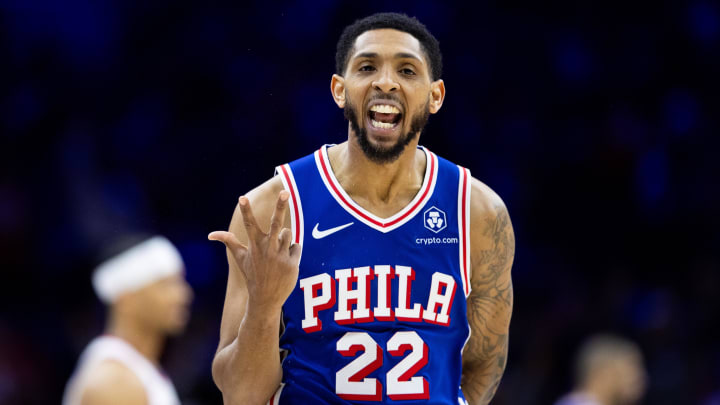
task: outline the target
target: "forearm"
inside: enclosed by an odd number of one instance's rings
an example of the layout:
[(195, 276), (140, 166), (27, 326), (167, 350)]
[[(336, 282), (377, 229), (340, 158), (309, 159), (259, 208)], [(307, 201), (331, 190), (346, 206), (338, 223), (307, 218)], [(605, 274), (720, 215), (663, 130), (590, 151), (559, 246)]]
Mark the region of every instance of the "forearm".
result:
[(229, 405), (240, 404), (244, 405), (265, 404), (276, 390), (282, 380), (282, 372), (279, 354), (279, 340), (280, 310), (266, 311), (248, 307), (245, 315), (238, 330), (237, 337), (227, 346), (218, 351), (213, 362), (212, 372), (216, 384), (223, 394), (224, 404)]
[(504, 372), (507, 359), (509, 329), (513, 305), (513, 290), (511, 272), (515, 248), (514, 234), (507, 209), (500, 198), (481, 183), (474, 179), (471, 212), (471, 241), (472, 245), (471, 258), (472, 267), (471, 280), (472, 290), (468, 298), (468, 322), (472, 331), (463, 353), (463, 373), (461, 386), (468, 402), (473, 405), (488, 404), (494, 396)]
[(504, 372), (507, 360), (507, 336), (503, 336), (493, 355), (483, 360), (464, 364), (461, 385), (465, 397), (470, 405), (486, 405), (493, 398), (500, 383), (501, 378)]

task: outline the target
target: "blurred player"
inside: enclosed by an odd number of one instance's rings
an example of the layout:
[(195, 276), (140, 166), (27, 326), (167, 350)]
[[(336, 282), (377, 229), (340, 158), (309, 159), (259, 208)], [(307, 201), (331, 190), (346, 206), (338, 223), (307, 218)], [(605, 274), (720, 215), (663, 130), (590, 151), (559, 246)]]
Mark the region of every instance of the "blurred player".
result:
[(93, 286), (98, 296), (108, 307), (108, 317), (105, 334), (94, 339), (82, 353), (75, 371), (67, 385), (62, 405), (98, 405), (102, 404), (149, 405), (179, 405), (178, 396), (172, 383), (159, 367), (158, 363), (167, 337), (178, 334), (184, 330), (189, 318), (189, 307), (192, 297), (192, 292), (184, 277), (184, 267), (182, 259), (176, 248), (164, 237), (156, 236), (137, 244), (97, 266), (93, 276)]
[(556, 402), (556, 405), (628, 405), (636, 403), (643, 396), (646, 386), (646, 377), (642, 355), (637, 345), (630, 341), (622, 338), (610, 335), (598, 335), (589, 339), (580, 349), (576, 358), (576, 385), (573, 391)]
[(213, 232), (209, 238), (226, 243), (230, 269), (218, 352), (213, 363), (213, 376), (227, 404), (342, 404), (360, 401), (401, 404), (431, 402), (435, 404), (487, 404), (495, 393), (506, 364), (508, 333), (513, 301), (510, 272), (514, 251), (513, 231), (505, 205), (495, 193), (462, 168), (417, 145), (429, 115), (439, 112), (445, 96), (439, 43), (418, 20), (399, 14), (381, 13), (360, 20), (346, 28), (337, 44), (336, 71), (330, 82), (333, 99), (349, 121), (347, 142), (324, 146), (315, 153), (277, 168), (277, 176), (240, 198), (228, 232)]

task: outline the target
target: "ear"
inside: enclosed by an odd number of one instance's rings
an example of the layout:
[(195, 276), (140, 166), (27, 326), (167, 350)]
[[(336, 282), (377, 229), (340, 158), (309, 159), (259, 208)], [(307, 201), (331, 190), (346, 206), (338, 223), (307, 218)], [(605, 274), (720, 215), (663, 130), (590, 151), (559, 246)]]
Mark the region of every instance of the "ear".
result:
[(431, 83), (430, 97), (429, 106), (429, 111), (433, 114), (437, 113), (440, 109), (443, 103), (445, 96), (445, 88), (443, 80), (440, 79)]
[(333, 74), (331, 81), (331, 90), (333, 98), (337, 105), (341, 108), (345, 108), (345, 95), (344, 78), (337, 74)]

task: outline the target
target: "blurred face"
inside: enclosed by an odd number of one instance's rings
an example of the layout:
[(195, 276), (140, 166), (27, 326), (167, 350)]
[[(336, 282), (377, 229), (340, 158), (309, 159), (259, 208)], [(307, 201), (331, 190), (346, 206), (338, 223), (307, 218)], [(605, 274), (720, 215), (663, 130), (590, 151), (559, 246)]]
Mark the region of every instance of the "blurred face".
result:
[(444, 83), (440, 80), (432, 83), (430, 69), (419, 41), (410, 34), (392, 29), (379, 29), (365, 32), (356, 38), (344, 76), (334, 75), (331, 87), (336, 103), (342, 108), (350, 124), (352, 140), (356, 141), (368, 158), (379, 163), (391, 162), (398, 158), (408, 144), (415, 140), (424, 127), (430, 114), (438, 111), (444, 97)]
[(133, 312), (148, 329), (158, 330), (168, 335), (175, 335), (181, 333), (189, 320), (189, 307), (193, 297), (192, 291), (183, 274), (177, 274), (157, 281), (135, 292), (133, 299)]
[(633, 356), (625, 356), (616, 360), (612, 371), (615, 381), (616, 390), (615, 394), (616, 398), (615, 404), (632, 404), (637, 402), (644, 394), (646, 387), (646, 375), (640, 354)]

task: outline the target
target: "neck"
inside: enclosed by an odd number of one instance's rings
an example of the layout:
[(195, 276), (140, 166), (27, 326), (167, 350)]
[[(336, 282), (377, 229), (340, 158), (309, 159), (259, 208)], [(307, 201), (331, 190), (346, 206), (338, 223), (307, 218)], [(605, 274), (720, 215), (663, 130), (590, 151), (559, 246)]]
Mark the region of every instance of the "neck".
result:
[(365, 155), (360, 146), (351, 134), (349, 141), (332, 148), (328, 152), (330, 162), (333, 172), (346, 193), (365, 209), (381, 217), (388, 217), (394, 214), (412, 200), (422, 185), (426, 163), (425, 154), (417, 148), (417, 138), (409, 143), (398, 159), (389, 163), (378, 163), (371, 160)]
[(116, 313), (112, 313), (106, 329), (105, 333), (122, 339), (131, 345), (140, 353), (150, 361), (155, 364), (159, 363), (160, 356), (164, 345), (165, 337), (161, 332), (156, 329), (145, 327), (141, 322), (126, 316), (122, 316)]

